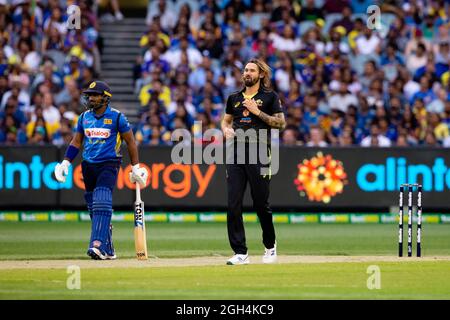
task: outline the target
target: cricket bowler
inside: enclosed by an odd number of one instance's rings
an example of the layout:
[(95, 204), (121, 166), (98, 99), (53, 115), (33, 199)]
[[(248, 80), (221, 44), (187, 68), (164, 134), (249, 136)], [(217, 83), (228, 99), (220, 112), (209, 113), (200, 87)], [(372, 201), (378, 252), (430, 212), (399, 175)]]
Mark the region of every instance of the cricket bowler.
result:
[[(270, 184), (271, 174), (263, 175), (261, 169), (264, 164), (259, 157), (257, 163), (249, 163), (250, 143), (256, 143), (261, 148), (265, 148), (270, 157), (270, 128), (285, 129), (285, 120), (278, 95), (270, 89), (271, 69), (264, 61), (257, 59), (251, 59), (245, 66), (243, 77), (244, 88), (230, 95), (227, 100), (226, 109), (221, 126), (226, 139), (236, 144), (240, 142), (245, 144), (245, 163), (227, 163), (226, 168), (228, 195), (227, 227), (230, 245), (235, 254), (227, 261), (227, 265), (245, 264), (249, 263), (242, 212), (243, 199), (247, 183), (247, 181), (250, 185), (254, 208), (261, 223), (263, 243), (265, 247), (265, 252), (263, 258), (263, 263), (273, 263), (277, 261), (275, 230), (272, 219), (272, 211), (269, 204)], [(235, 133), (239, 128), (241, 132), (248, 132), (251, 128), (256, 134), (256, 141), (249, 141)], [(234, 147), (234, 158), (242, 158), (239, 148)], [(262, 142), (262, 130), (266, 130), (268, 139)]]
[(112, 94), (108, 85), (102, 81), (93, 81), (83, 93), (85, 104), (88, 109), (79, 116), (75, 135), (65, 153), (64, 159), (61, 163), (56, 165), (54, 173), (56, 178), (59, 182), (65, 182), (71, 163), (76, 157), (83, 144), (82, 173), (85, 186), (85, 199), (91, 219), (91, 236), (87, 253), (92, 259), (98, 260), (117, 259), (113, 244), (111, 218), (113, 210), (112, 205), (112, 197), (122, 159), (121, 150), (122, 138), (126, 142), (132, 166), (130, 177), (131, 183), (138, 183), (141, 187), (145, 186), (148, 175), (147, 169), (139, 167), (138, 151), (130, 125), (125, 115), (110, 106), (110, 101)]

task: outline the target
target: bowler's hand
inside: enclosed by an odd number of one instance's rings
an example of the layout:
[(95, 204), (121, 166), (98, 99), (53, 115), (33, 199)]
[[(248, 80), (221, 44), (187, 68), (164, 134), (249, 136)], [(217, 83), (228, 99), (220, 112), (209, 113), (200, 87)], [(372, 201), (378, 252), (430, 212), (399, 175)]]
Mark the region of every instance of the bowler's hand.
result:
[(142, 187), (145, 187), (146, 185), (147, 180), (148, 176), (148, 172), (146, 168), (140, 168), (138, 163), (137, 165), (132, 166), (132, 172), (130, 172), (130, 181), (133, 183), (140, 183), (138, 184)]
[(63, 160), (63, 161), (55, 166), (54, 174), (58, 182), (62, 182), (63, 184), (66, 180), (66, 176), (68, 175), (69, 168), (71, 164), (68, 160)]
[(245, 99), (243, 103), (243, 104), (248, 110), (250, 112), (256, 115), (257, 116), (259, 115), (261, 111), (259, 109), (257, 105), (255, 100), (253, 99)]
[(231, 139), (235, 136), (235, 132), (234, 129), (226, 127), (225, 129), (224, 127), (224, 134), (226, 139), (229, 140), (227, 139)]

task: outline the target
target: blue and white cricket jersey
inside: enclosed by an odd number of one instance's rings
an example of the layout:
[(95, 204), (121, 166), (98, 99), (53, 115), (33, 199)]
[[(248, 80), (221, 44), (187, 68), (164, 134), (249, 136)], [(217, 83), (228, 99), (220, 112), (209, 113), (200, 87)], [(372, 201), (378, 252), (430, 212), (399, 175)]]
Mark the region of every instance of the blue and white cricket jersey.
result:
[(131, 128), (127, 118), (119, 111), (108, 106), (102, 115), (95, 115), (95, 111), (91, 110), (86, 111), (79, 117), (76, 131), (84, 135), (84, 144), (83, 159), (90, 163), (98, 163), (106, 161), (121, 161), (122, 156), (120, 148), (121, 148), (122, 140), (119, 133), (123, 133), (128, 132)]

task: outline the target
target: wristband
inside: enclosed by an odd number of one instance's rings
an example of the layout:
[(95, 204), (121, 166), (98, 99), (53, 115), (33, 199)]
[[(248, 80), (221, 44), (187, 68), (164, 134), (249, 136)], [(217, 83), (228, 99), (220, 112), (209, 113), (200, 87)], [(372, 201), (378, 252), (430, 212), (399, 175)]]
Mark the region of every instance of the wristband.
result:
[(75, 158), (77, 155), (80, 149), (72, 145), (69, 145), (64, 156), (64, 157), (68, 159), (72, 162)]

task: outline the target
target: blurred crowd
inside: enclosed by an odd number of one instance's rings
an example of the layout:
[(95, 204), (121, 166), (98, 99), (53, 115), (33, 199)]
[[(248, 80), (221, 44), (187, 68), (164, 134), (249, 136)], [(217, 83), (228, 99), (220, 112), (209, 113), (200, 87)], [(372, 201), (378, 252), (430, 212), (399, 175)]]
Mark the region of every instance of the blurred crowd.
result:
[[(0, 144), (6, 145), (27, 144), (36, 145), (53, 144), (58, 145), (67, 144), (71, 141), (78, 116), (84, 109), (81, 103), (81, 90), (100, 74), (101, 41), (96, 10), (98, 7), (94, 0), (82, 0), (76, 1), (66, 0), (0, 0)], [(69, 9), (72, 4), (78, 5), (78, 10)]]
[[(149, 3), (147, 17), (148, 32), (141, 38), (140, 45), (142, 49), (134, 70), (136, 90), (141, 106), (139, 123), (135, 126), (136, 136), (141, 143), (154, 145), (169, 144), (171, 132), (178, 128), (187, 128), (195, 134), (210, 128), (218, 128), (228, 95), (242, 87), (241, 76), (245, 62), (252, 57), (262, 57), (273, 69), (272, 82), (281, 99), (288, 125), (280, 137), (284, 145), (331, 146), (450, 146), (449, 129), (450, 123), (449, 66), (450, 60), (449, 13), (449, 1), (414, 1), (318, 0), (288, 1), (238, 0), (168, 1), (156, 0)], [(380, 19), (367, 14), (367, 7), (378, 4), (381, 14)], [(202, 121), (200, 127), (194, 121)]]
[[(141, 145), (169, 145), (172, 131), (183, 127), (198, 135), (210, 128), (220, 128), (220, 122), (228, 95), (242, 88), (242, 72), (246, 61), (254, 57), (262, 58), (272, 67), (272, 86), (279, 93), (288, 125), (281, 135), (281, 143), (285, 145), (330, 146), (437, 146), (450, 147), (450, 47), (450, 2), (445, 0), (376, 1), (350, 0), (149, 0), (146, 20), (148, 30), (139, 41), (141, 51), (133, 70), (136, 96), (140, 103), (139, 120), (133, 125), (137, 140)], [(72, 136), (77, 117), (84, 110), (80, 103), (80, 90), (100, 74), (102, 46), (94, 0), (67, 1), (49, 0), (34, 1), (26, 0), (0, 1), (0, 144), (67, 144)], [(81, 10), (81, 29), (67, 29), (67, 6), (77, 3)], [(376, 16), (377, 11), (367, 14), (367, 7), (377, 4), (382, 16)], [(120, 20), (124, 17), (117, 9), (113, 18)]]

